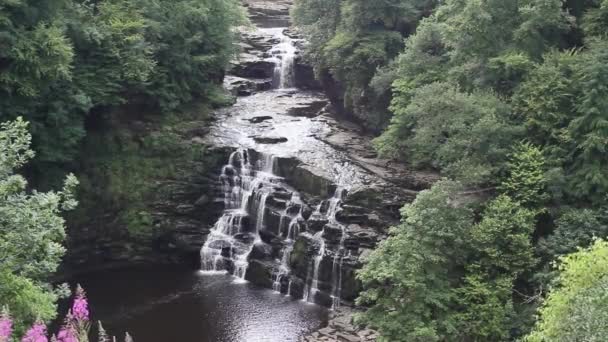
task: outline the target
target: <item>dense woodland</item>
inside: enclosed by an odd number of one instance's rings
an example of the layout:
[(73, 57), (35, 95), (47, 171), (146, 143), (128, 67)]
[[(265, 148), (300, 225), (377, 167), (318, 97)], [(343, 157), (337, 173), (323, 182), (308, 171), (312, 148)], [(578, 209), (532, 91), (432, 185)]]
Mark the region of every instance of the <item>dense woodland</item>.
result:
[(373, 254), (359, 276), (366, 289), (358, 302), (371, 307), (359, 320), (380, 329), (386, 341), (496, 341), (522, 339), (533, 341), (606, 341), (606, 272), (606, 245), (593, 239), (607, 237), (608, 140), (608, 1), (516, 0), (399, 0), (377, 1), (351, 0), (297, 0), (293, 15), (310, 42), (307, 53), (321, 79), (333, 79), (343, 90), (337, 104), (380, 136), (375, 140), (378, 153), (420, 169), (437, 170), (446, 178), (402, 209), (402, 224), (391, 229), (391, 236)]
[[(390, 229), (390, 236), (368, 258), (358, 277), (364, 289), (357, 303), (367, 310), (356, 321), (379, 330), (384, 341), (604, 341), (608, 339), (608, 243), (608, 172), (608, 0), (296, 0), (292, 18), (307, 40), (305, 56), (324, 85), (336, 88), (330, 96), (341, 114), (352, 117), (374, 135), (378, 154), (418, 170), (437, 171), (445, 178), (402, 208), (402, 223)], [(69, 291), (48, 284), (65, 251), (65, 212), (76, 208), (77, 178), (68, 174), (61, 191), (33, 192), (22, 173), (41, 184), (73, 168), (82, 144), (93, 128), (118, 109), (131, 106), (141, 115), (164, 116), (195, 100), (213, 101), (226, 67), (235, 50), (233, 26), (246, 22), (238, 0), (0, 0), (0, 263), (0, 304), (7, 305), (18, 336), (37, 320), (50, 321), (57, 316), (57, 301)]]

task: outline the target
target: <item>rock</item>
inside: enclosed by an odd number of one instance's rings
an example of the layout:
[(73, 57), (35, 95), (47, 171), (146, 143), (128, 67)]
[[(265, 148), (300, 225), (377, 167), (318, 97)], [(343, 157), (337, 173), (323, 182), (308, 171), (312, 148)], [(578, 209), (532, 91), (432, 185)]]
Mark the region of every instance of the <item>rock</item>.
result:
[(313, 214), (307, 221), (308, 228), (312, 231), (315, 232), (321, 231), (323, 228), (329, 221), (325, 215)]
[(247, 96), (251, 95), (255, 92), (259, 91), (268, 90), (272, 88), (272, 79), (248, 79), (240, 77), (234, 76), (225, 76), (224, 83), (224, 88), (226, 89), (231, 93), (236, 96)]
[(262, 79), (271, 79), (273, 76), (275, 65), (274, 63), (266, 60), (260, 59), (256, 56), (248, 54), (242, 54), (240, 60), (233, 63), (229, 72), (231, 75), (236, 76), (243, 78)]
[(340, 332), (336, 334), (336, 336), (338, 339), (338, 341), (351, 342), (361, 342), (361, 338), (360, 338), (357, 336)]
[(249, 256), (250, 259), (263, 260), (272, 260), (272, 255), (273, 251), (272, 246), (264, 242), (259, 242), (255, 243)]
[(305, 104), (300, 106), (294, 107), (289, 109), (287, 114), (294, 116), (300, 116), (304, 117), (313, 118), (319, 115), (321, 110), (327, 105), (327, 101), (317, 101)]
[(249, 261), (249, 263), (246, 274), (245, 279), (257, 285), (269, 288), (271, 288), (273, 283), (272, 278), (272, 271), (274, 267), (273, 263), (265, 261), (257, 260), (254, 259)]
[(315, 196), (318, 196), (326, 198), (331, 196), (334, 192), (336, 188), (335, 184), (331, 181), (332, 177), (328, 175), (323, 174), (322, 171), (309, 165), (301, 164), (295, 168), (291, 175), (288, 175), (288, 182), (291, 184), (302, 192)]
[(267, 136), (265, 137), (253, 137), (253, 139), (256, 143), (261, 144), (274, 144), (283, 143), (288, 141), (288, 139), (284, 137), (271, 137)]
[(296, 87), (303, 89), (314, 90), (321, 90), (322, 88), (320, 82), (316, 79), (313, 67), (306, 63), (302, 58), (298, 57), (295, 62), (294, 68), (296, 84)]
[(271, 120), (274, 118), (271, 116), (256, 116), (258, 117), (254, 117), (250, 119), (249, 118), (249, 122), (253, 123), (254, 124), (260, 123), (266, 121)]
[(324, 226), (323, 230), (323, 234), (322, 236), (325, 240), (336, 243), (339, 242), (343, 234), (342, 229), (340, 226), (333, 224), (328, 224)]

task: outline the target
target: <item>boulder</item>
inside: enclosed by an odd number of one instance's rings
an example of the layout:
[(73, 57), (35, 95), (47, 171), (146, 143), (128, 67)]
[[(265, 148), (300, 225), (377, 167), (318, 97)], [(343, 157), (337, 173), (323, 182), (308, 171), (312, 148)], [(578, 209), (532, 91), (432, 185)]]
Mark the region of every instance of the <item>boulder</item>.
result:
[(273, 252), (273, 249), (271, 245), (264, 242), (256, 242), (253, 246), (253, 247), (250, 254), (249, 255), (249, 259), (262, 260), (273, 260), (272, 256)]
[(256, 285), (261, 286), (268, 288), (271, 288), (273, 283), (272, 276), (274, 266), (273, 262), (251, 259), (246, 272), (245, 279)]
[(256, 143), (261, 144), (276, 144), (283, 143), (288, 141), (288, 139), (284, 137), (261, 136), (254, 136), (253, 139)]

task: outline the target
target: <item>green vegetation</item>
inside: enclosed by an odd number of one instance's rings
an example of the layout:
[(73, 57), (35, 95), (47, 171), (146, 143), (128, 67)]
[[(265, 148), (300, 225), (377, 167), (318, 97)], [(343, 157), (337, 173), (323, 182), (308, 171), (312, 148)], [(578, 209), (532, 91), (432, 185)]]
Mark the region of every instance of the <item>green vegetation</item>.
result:
[(605, 323), (608, 319), (608, 312), (606, 308), (608, 301), (607, 283), (608, 279), (608, 243), (600, 240), (595, 242), (589, 249), (582, 250), (562, 258), (559, 270), (559, 276), (556, 287), (552, 290), (540, 311), (540, 320), (532, 333), (526, 337), (526, 341), (534, 342), (551, 341), (600, 341), (608, 339), (608, 327)]
[(144, 112), (170, 111), (194, 99), (207, 97), (221, 79), (226, 66), (233, 51), (233, 26), (243, 22), (244, 18), (239, 2), (235, 0), (139, 0), (135, 1), (119, 0), (95, 1), (91, 0), (13, 1), (1, 0), (0, 5), (0, 77), (0, 117), (3, 121), (20, 116), (30, 122), (34, 148), (39, 154), (34, 161), (39, 173), (46, 172), (50, 166), (63, 166), (77, 156), (79, 144), (87, 133), (87, 123), (110, 108), (127, 103), (141, 106), (136, 110)]
[(295, 2), (293, 13), (295, 22), (306, 34), (311, 44), (306, 56), (313, 62), (317, 74), (321, 76), (328, 73), (339, 82), (344, 89), (340, 99), (332, 99), (341, 107), (351, 113), (369, 129), (377, 131), (385, 127), (390, 116), (387, 107), (390, 100), (390, 85), (394, 77), (387, 75), (394, 69), (390, 63), (399, 53), (403, 46), (403, 37), (411, 33), (420, 19), (436, 4), (437, 0), (415, 0), (409, 1), (397, 0), (379, 1), (357, 0), (300, 0)]
[(27, 182), (23, 177), (15, 174), (16, 170), (24, 166), (35, 155), (30, 148), (31, 137), (27, 131), (27, 123), (20, 118), (13, 122), (3, 123), (0, 129), (0, 303), (9, 307), (16, 322), (16, 330), (21, 333), (27, 325), (39, 318), (47, 321), (55, 317), (58, 294), (46, 281), (56, 270), (65, 251), (62, 245), (65, 235), (65, 221), (59, 216), (62, 212), (73, 209), (77, 203), (72, 195), (78, 182), (72, 174), (67, 177), (62, 191), (45, 193), (27, 190)]
[[(594, 238), (607, 238), (608, 150), (608, 0), (533, 0), (362, 1), (352, 0), (324, 2), (321, 16), (319, 0), (296, 0), (295, 20), (310, 41), (307, 56), (325, 83), (333, 78), (343, 90), (343, 97), (331, 99), (377, 132), (376, 146), (380, 155), (406, 163), (415, 168), (436, 171), (449, 179), (420, 194), (414, 203), (403, 208), (401, 225), (391, 229), (391, 235), (371, 256), (359, 276), (365, 289), (359, 301), (370, 308), (359, 320), (379, 329), (385, 341), (501, 341), (521, 339), (534, 326), (534, 311), (541, 302), (541, 319), (529, 339), (535, 341), (586, 341), (607, 339), (600, 325), (608, 326), (603, 291), (608, 273), (602, 269), (587, 287), (567, 292), (584, 272), (593, 272), (594, 266), (582, 261), (585, 254), (600, 253), (598, 245), (588, 252), (577, 252), (593, 243)], [(566, 257), (560, 273), (551, 264), (570, 253), (577, 253)], [(400, 37), (404, 38), (403, 50), (396, 54)], [(560, 284), (544, 298), (555, 280)], [(560, 300), (573, 306), (556, 308)], [(576, 267), (579, 273), (564, 271)]]
[[(46, 1), (0, 0), (0, 186), (0, 306), (7, 305), (15, 321), (17, 335), (37, 319), (48, 322), (56, 317), (56, 302), (62, 292), (48, 284), (66, 251), (64, 213), (76, 206), (76, 194), (82, 205), (68, 215), (71, 230), (82, 228), (82, 223), (104, 225), (109, 215), (120, 231), (119, 235), (143, 245), (149, 244), (159, 229), (150, 212), (152, 203), (167, 194), (159, 190), (159, 183), (177, 178), (186, 163), (196, 160), (201, 165), (202, 145), (191, 143), (185, 125), (197, 123), (203, 127), (210, 107), (227, 101), (217, 92), (226, 67), (235, 50), (235, 26), (245, 22), (245, 17), (239, 0), (52, 0)], [(58, 180), (64, 177), (67, 169), (76, 172), (83, 184), (75, 195), (76, 177), (68, 175), (62, 191), (37, 192), (32, 190), (21, 173), (37, 188), (54, 188)], [(191, 167), (192, 173), (205, 171)]]

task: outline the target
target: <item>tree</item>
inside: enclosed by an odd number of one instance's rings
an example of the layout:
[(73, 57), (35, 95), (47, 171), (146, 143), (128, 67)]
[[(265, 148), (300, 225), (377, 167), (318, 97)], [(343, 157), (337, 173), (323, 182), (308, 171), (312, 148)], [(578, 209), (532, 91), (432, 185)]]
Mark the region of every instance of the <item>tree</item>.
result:
[(456, 183), (444, 180), (434, 185), (432, 189), (421, 192), (413, 203), (402, 208), (402, 224), (391, 229), (389, 238), (381, 243), (365, 262), (364, 268), (357, 274), (365, 289), (358, 300), (358, 304), (367, 304), (371, 306), (360, 320), (380, 330), (384, 341), (438, 341), (455, 332), (455, 321), (447, 319), (456, 300), (452, 287), (458, 280), (458, 268), (465, 263), (468, 232), (473, 224), (473, 211), (458, 201), (457, 194), (462, 187)]
[(532, 233), (534, 229), (534, 212), (526, 209), (508, 197), (503, 195), (490, 202), (484, 211), (480, 222), (475, 224), (473, 211), (468, 205), (469, 199), (460, 193), (462, 188), (459, 184), (449, 181), (440, 181), (429, 190), (421, 192), (413, 203), (402, 208), (402, 225), (391, 229), (391, 234), (369, 257), (358, 275), (365, 289), (357, 302), (370, 305), (368, 311), (358, 319), (379, 329), (385, 341), (434, 341), (457, 340), (469, 341), (504, 340), (508, 337), (515, 312), (513, 305), (513, 290), (515, 281), (534, 264), (532, 244)]
[(573, 341), (605, 341), (608, 337), (608, 312), (605, 308), (608, 304), (608, 243), (602, 240), (598, 240), (589, 248), (565, 256), (560, 259), (559, 276), (556, 286), (550, 291), (539, 312), (539, 319), (532, 333), (525, 340), (531, 342), (554, 341), (558, 342)]
[(27, 132), (27, 123), (19, 118), (13, 122), (3, 123), (0, 130), (0, 276), (0, 306), (8, 305), (22, 328), (24, 323), (31, 323), (38, 318), (48, 320), (54, 318), (56, 296), (47, 283), (48, 277), (55, 272), (65, 251), (62, 245), (65, 235), (65, 224), (60, 215), (63, 211), (73, 209), (77, 204), (73, 196), (74, 189), (78, 183), (73, 175), (67, 176), (63, 191), (42, 193), (34, 191), (30, 193), (26, 192), (28, 182), (21, 176), (14, 173), (23, 166), (35, 155), (30, 149), (31, 137)]
[(555, 278), (556, 273), (552, 266), (553, 262), (566, 255), (575, 252), (580, 248), (588, 248), (596, 238), (604, 239), (608, 238), (608, 209), (604, 208), (595, 209), (586, 209), (566, 208), (561, 210), (556, 220), (555, 228), (550, 235), (541, 238), (536, 246), (537, 254), (541, 259), (543, 268), (535, 275), (536, 280), (542, 284), (548, 284)]
[(545, 158), (541, 150), (537, 147), (528, 143), (522, 143), (516, 147), (509, 157), (507, 165), (508, 178), (503, 181), (499, 187), (500, 191), (521, 204), (530, 208), (541, 208), (548, 198), (546, 191), (547, 182), (545, 176)]
[(457, 87), (444, 83), (435, 83), (413, 90), (411, 100), (406, 107), (401, 107), (400, 96), (408, 96), (399, 94), (395, 99), (392, 108), (395, 114), (387, 131), (375, 141), (380, 154), (402, 158), (419, 167), (435, 168), (454, 178), (467, 184), (479, 185), (488, 183), (502, 172), (502, 166), (505, 162), (511, 145), (520, 135), (518, 128), (509, 122), (510, 108), (492, 94), (479, 92), (471, 94), (461, 92)]

